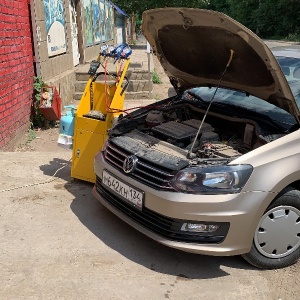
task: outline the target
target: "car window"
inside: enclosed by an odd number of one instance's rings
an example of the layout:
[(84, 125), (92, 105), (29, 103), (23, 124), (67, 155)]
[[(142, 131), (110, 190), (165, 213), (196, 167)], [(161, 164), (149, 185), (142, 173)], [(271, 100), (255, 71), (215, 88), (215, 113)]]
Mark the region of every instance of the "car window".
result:
[(280, 56), (276, 56), (277, 61), (278, 61), (287, 80), (291, 88), (291, 90), (297, 103), (299, 110), (300, 108), (300, 60), (299, 58)]
[(276, 56), (276, 58), (282, 69), (284, 74), (288, 81), (300, 81), (300, 59), (298, 58), (288, 57), (280, 56)]
[(289, 82), (291, 89), (291, 90), (293, 94), (299, 109), (300, 109), (300, 81), (292, 81), (294, 82)]

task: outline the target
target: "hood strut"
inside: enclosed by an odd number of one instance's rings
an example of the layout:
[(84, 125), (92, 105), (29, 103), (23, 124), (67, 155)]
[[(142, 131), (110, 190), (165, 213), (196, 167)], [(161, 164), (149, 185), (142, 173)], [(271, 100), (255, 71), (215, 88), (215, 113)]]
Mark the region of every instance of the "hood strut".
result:
[(221, 76), (217, 86), (213, 95), (208, 106), (204, 116), (202, 120), (198, 130), (192, 144), (191, 148), (187, 154), (187, 158), (189, 159), (193, 158), (193, 150), (196, 140), (197, 140), (202, 127), (208, 113), (212, 104), (218, 89), (220, 86), (223, 78), (226, 72), (230, 65), (233, 58), (234, 53), (234, 49), (230, 49), (230, 56), (225, 68)]

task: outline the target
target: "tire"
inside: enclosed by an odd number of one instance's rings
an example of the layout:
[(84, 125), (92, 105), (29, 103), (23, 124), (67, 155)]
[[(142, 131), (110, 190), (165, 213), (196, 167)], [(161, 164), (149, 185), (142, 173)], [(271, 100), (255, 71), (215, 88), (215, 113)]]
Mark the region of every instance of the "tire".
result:
[(274, 202), (267, 208), (260, 220), (255, 233), (251, 249), (249, 253), (242, 255), (245, 260), (255, 267), (265, 269), (275, 269), (284, 268), (296, 263), (300, 256), (300, 191), (289, 187), (283, 190), (276, 198)]

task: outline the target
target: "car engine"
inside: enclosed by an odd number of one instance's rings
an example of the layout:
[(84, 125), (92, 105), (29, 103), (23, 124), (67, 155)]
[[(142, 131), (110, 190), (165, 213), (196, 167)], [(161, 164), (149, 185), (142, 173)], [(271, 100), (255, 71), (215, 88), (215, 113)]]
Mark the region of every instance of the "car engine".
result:
[[(275, 126), (259, 123), (255, 117), (251, 118), (251, 115), (245, 119), (245, 114), (231, 113), (225, 114), (218, 111), (211, 111), (205, 116), (206, 110), (190, 103), (167, 105), (147, 110), (122, 120), (113, 128), (109, 134), (112, 137), (121, 135), (123, 139), (121, 147), (127, 148), (130, 153), (136, 153), (138, 149), (156, 147), (159, 153), (165, 152), (169, 147), (169, 154), (186, 158), (192, 164), (210, 163), (214, 164), (218, 161), (226, 163), (231, 160), (282, 136), (286, 134), (282, 131), (278, 130)], [(158, 145), (164, 145), (162, 150)], [(135, 146), (128, 146), (131, 144)]]

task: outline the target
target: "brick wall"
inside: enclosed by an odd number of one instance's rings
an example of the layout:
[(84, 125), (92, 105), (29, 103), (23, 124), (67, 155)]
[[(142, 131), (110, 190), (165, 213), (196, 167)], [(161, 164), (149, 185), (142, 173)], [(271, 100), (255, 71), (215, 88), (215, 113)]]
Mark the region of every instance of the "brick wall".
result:
[(30, 115), (32, 99), (34, 69), (33, 64), (32, 41), (31, 36), (29, 0), (1, 0), (0, 3), (0, 150), (9, 150), (13, 145), (21, 134), (22, 134), (29, 128), (30, 120)]

